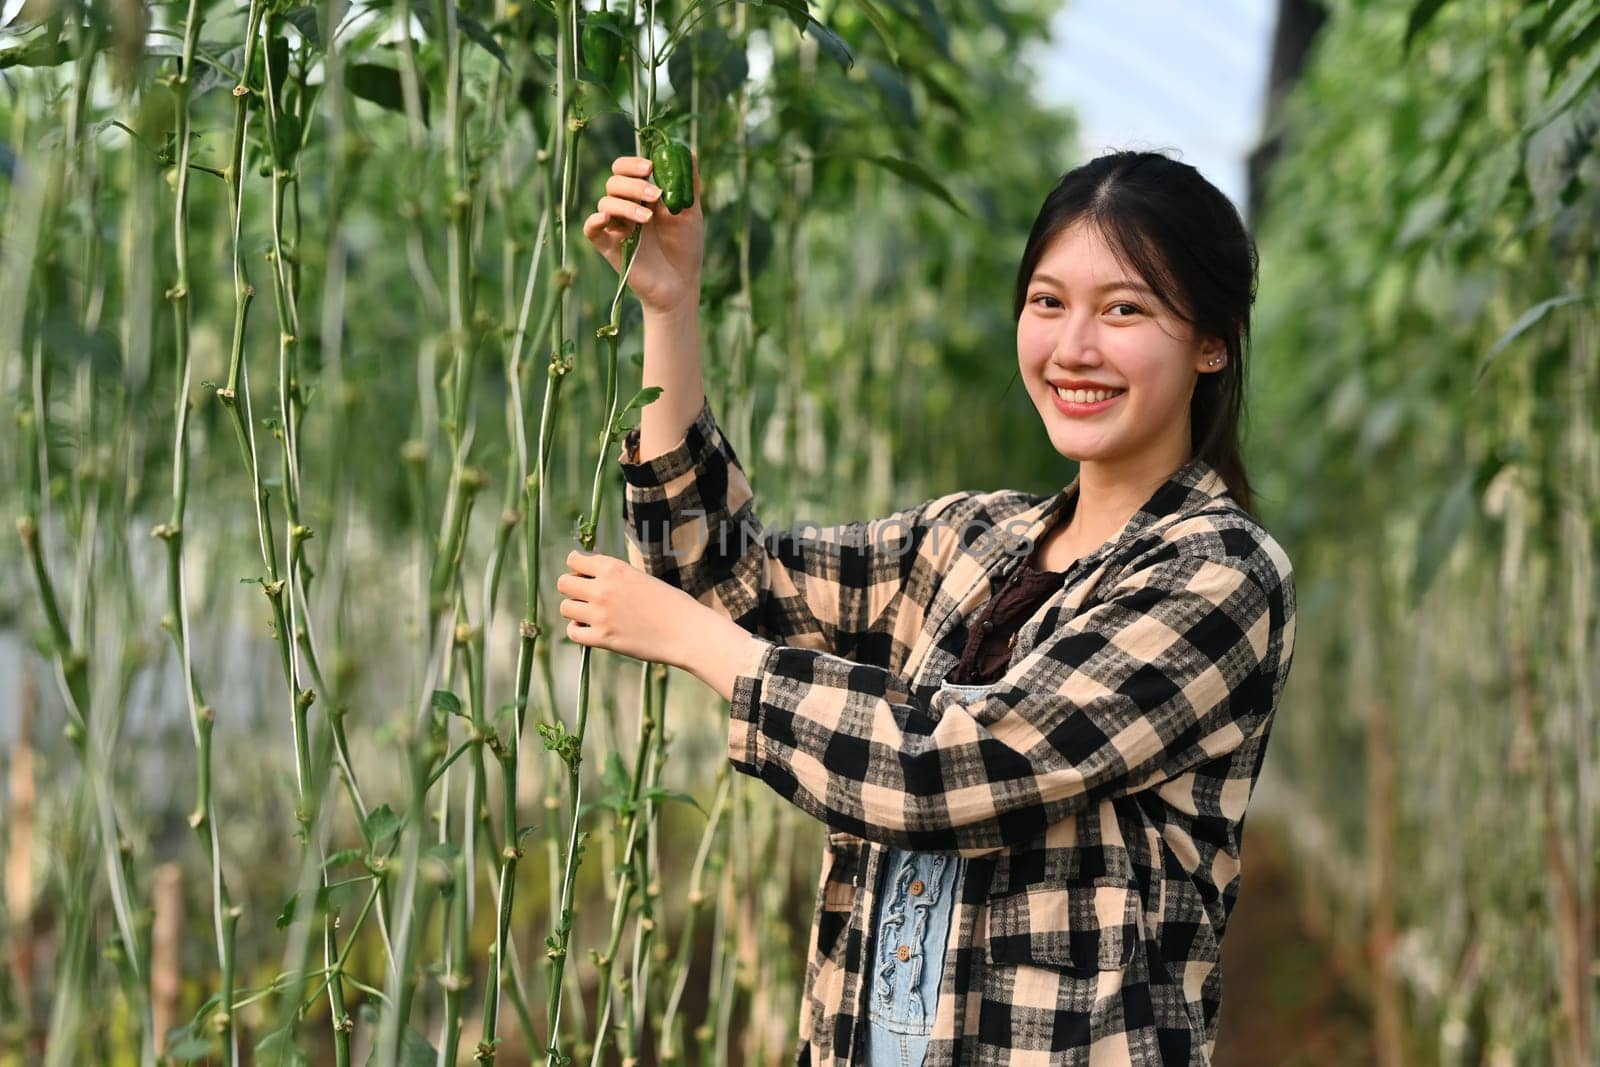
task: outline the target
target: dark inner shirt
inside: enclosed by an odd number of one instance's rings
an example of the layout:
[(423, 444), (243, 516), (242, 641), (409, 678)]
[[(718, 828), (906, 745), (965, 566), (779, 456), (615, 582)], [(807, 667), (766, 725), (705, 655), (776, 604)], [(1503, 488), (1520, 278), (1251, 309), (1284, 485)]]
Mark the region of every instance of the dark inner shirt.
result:
[(961, 660), (948, 677), (949, 682), (961, 684), (980, 684), (994, 681), (1003, 676), (1010, 660), (1015, 634), (1049, 596), (1061, 587), (1067, 572), (1035, 570), (1030, 555), (1012, 574), (1000, 592), (992, 596), (969, 631)]

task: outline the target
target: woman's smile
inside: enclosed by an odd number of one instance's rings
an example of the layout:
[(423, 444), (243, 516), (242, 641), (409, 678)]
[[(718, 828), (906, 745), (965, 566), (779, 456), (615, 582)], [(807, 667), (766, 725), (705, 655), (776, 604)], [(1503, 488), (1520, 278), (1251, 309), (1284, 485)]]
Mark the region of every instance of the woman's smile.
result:
[(1054, 386), (1051, 391), (1057, 410), (1070, 417), (1082, 417), (1096, 414), (1110, 408), (1125, 395), (1126, 390), (1104, 390), (1068, 389)]

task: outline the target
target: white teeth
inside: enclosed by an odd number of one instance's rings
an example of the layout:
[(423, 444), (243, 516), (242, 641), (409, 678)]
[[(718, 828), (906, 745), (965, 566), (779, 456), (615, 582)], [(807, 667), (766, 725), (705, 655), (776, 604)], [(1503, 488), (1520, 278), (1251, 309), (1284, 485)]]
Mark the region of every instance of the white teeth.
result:
[(1124, 390), (1068, 390), (1056, 386), (1055, 393), (1067, 402), (1082, 403), (1090, 403), (1102, 401), (1120, 394)]

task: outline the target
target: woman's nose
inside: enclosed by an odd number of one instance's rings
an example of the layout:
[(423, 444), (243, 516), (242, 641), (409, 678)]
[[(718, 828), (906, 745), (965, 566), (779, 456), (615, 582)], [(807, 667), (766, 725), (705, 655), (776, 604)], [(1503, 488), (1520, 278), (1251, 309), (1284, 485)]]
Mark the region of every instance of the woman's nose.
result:
[(1069, 315), (1063, 319), (1051, 360), (1059, 365), (1093, 365), (1101, 362), (1092, 318), (1086, 315)]

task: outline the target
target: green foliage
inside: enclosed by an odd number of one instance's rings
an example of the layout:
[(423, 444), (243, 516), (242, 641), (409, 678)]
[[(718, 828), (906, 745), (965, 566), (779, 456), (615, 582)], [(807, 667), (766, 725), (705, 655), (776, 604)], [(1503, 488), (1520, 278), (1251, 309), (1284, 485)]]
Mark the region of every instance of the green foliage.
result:
[(389, 808), (387, 803), (371, 810), (362, 826), (362, 835), (369, 851), (375, 851), (390, 837), (399, 832), (403, 824), (403, 819)]
[(1598, 629), (1593, 596), (1600, 518), (1596, 273), (1600, 244), (1600, 3), (1371, 1), (1335, 3), (1308, 70), (1277, 121), (1287, 148), (1272, 170), (1259, 231), (1263, 274), (1254, 341), (1252, 448), (1272, 526), (1296, 564), (1300, 604), (1295, 670), (1269, 759), (1328, 936), (1395, 946), (1373, 961), (1376, 992), (1404, 1022), (1405, 1062), (1588, 1062), (1573, 1019), (1594, 1017), (1594, 983), (1575, 980), (1571, 953), (1594, 916), (1596, 874), (1586, 828), (1596, 811), (1584, 783), (1600, 771), (1592, 743)]
[[(718, 716), (685, 722), (683, 747), (634, 753), (614, 698), (590, 721), (557, 665), (576, 652), (562, 634), (550, 587), (573, 527), (598, 535), (616, 506), (614, 469), (590, 505), (596, 444), (611, 450), (661, 390), (606, 378), (611, 350), (625, 379), (640, 366), (639, 308), (605, 320), (618, 281), (575, 226), (646, 123), (697, 149), (704, 186), (706, 380), (719, 413), (760, 475), (766, 519), (818, 506), (856, 518), (960, 485), (1054, 487), (1065, 478), (1024, 397), (1003, 395), (1013, 361), (1009, 277), (1039, 202), (1073, 155), (1071, 118), (1036, 105), (1021, 46), (1044, 39), (1054, 2), (659, 3), (654, 70), (648, 34), (628, 32), (610, 84), (572, 69), (555, 3), (356, 6), (334, 27), (323, 4), (209, 5), (190, 42), (183, 6), (162, 8), (149, 37), (119, 9), (72, 5), (0, 29), (0, 66), (14, 93), (0, 113), (9, 300), (0, 301), (1, 495), (41, 551), (37, 571), (11, 538), (0, 551), (0, 617), (34, 635), (64, 685), (41, 684), (38, 736), (51, 738), (47, 846), (67, 854), (37, 916), (63, 948), (45, 986), (68, 1007), (51, 1016), (38, 996), (17, 1024), (69, 1062), (153, 1055), (151, 866), (180, 862), (184, 889), (179, 1013), (202, 1007), (169, 1037), (174, 1057), (326, 1063), (386, 1030), (402, 1062), (437, 1059), (419, 1020), (443, 1017), (441, 976), (462, 976), (465, 1012), (502, 1009), (485, 1047), (516, 1063), (539, 1048), (532, 1021), (550, 992), (539, 940), (576, 971), (594, 915), (609, 923), (614, 869), (636, 873), (640, 900), (620, 916), (642, 948), (679, 956), (640, 1000), (648, 1014), (601, 1037), (621, 1047), (662, 1020), (678, 974), (692, 991), (670, 1029), (698, 1029), (704, 963), (678, 885), (773, 945), (751, 987), (729, 982), (730, 1014), (797, 1001), (803, 946), (789, 927), (819, 852), (776, 807), (733, 795), (702, 743)], [(639, 819), (633, 855), (581, 868), (590, 825)], [(594, 1017), (568, 1007), (552, 1059), (580, 1049)], [(950, 435), (972, 392), (1005, 416)], [(596, 692), (626, 691), (616, 664), (594, 657)], [(768, 1031), (751, 1029), (747, 1060), (780, 1058)], [(877, 461), (892, 449), (914, 457), (890, 487)], [(539, 744), (514, 733), (533, 692)], [(567, 780), (588, 761), (593, 774), (580, 805)], [(498, 708), (487, 737), (466, 710)], [(87, 758), (102, 726), (111, 767)], [(606, 408), (631, 395), (602, 443)], [(93, 798), (109, 798), (110, 833), (97, 821)], [(86, 1007), (126, 1004), (124, 1023)]]

